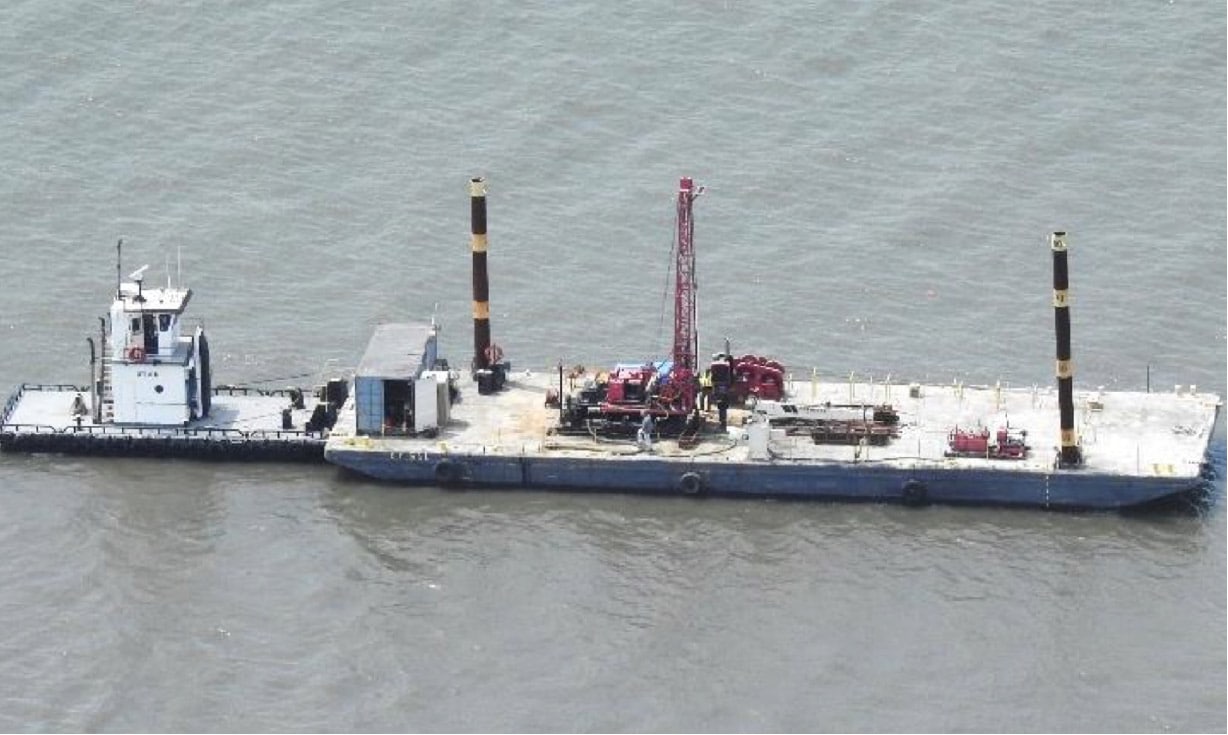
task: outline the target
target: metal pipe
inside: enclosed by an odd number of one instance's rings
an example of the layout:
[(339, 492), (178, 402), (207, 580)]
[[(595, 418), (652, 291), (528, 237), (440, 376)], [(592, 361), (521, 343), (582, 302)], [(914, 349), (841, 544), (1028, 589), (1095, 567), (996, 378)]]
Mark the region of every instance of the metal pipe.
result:
[(97, 355), (93, 337), (87, 337), (90, 351), (90, 380), (89, 384), (90, 400), (90, 410), (93, 421), (98, 424), (97, 413), (99, 405), (97, 396), (96, 371)]
[(486, 186), (483, 177), (475, 177), (470, 180), (472, 277), (474, 336), (474, 352), (473, 367), (474, 371), (491, 368), (491, 362), (489, 358), (491, 342), (488, 274), (487, 263), (487, 233)]
[(1082, 456), (1074, 426), (1073, 375), (1069, 308), (1067, 246), (1065, 232), (1055, 231), (1050, 235), (1050, 244), (1053, 255), (1053, 299), (1055, 322), (1056, 350), (1056, 373), (1058, 388), (1061, 445), (1059, 467), (1076, 467), (1082, 465)]
[(100, 329), (99, 349), (101, 362), (94, 387), (97, 398), (94, 407), (94, 423), (101, 424), (103, 420), (103, 398), (107, 389), (106, 382), (106, 367), (109, 363), (113, 364), (113, 360), (108, 357), (107, 350), (111, 349), (107, 339), (107, 328), (108, 322), (106, 317), (99, 316)]

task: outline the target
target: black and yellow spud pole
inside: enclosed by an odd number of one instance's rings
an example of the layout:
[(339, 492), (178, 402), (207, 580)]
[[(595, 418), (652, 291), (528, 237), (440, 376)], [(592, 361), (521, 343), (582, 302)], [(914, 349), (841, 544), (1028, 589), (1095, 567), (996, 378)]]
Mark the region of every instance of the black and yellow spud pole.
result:
[(472, 289), (473, 296), (474, 352), (473, 367), (474, 371), (490, 369), (492, 361), (487, 253), (487, 229), (486, 186), (483, 177), (474, 177), (470, 181), (471, 215)]
[(1056, 371), (1059, 401), (1061, 440), (1059, 467), (1076, 467), (1082, 465), (1082, 456), (1074, 426), (1073, 371), (1071, 356), (1071, 344), (1067, 248), (1065, 232), (1052, 232), (1050, 242), (1053, 258), (1053, 299), (1055, 319), (1056, 351)]

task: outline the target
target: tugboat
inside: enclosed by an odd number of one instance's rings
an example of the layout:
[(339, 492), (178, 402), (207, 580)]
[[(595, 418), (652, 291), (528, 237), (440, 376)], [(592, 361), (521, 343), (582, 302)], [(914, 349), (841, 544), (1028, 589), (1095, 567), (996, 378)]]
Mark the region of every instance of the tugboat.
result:
[(219, 459), (271, 459), (322, 462), (324, 442), (348, 391), (345, 381), (335, 380), (310, 396), (298, 388), (263, 390), (234, 386), (213, 386), (209, 344), (202, 326), (186, 326), (184, 318), (193, 290), (168, 282), (165, 288), (146, 288), (146, 265), (122, 279), (122, 239), (117, 246), (116, 287), (108, 315), (100, 318), (99, 343), (87, 337), (90, 350), (90, 383), (86, 386), (59, 384), (23, 384), (12, 394), (0, 415), (0, 450), (119, 455), (180, 456)]

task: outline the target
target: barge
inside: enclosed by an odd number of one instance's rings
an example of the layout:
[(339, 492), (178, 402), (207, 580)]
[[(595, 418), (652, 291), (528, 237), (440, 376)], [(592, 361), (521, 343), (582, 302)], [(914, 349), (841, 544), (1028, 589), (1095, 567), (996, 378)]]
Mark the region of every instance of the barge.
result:
[(99, 343), (87, 337), (90, 353), (90, 380), (86, 385), (58, 384), (22, 384), (11, 394), (0, 413), (0, 450), (91, 455), (180, 457), (217, 460), (255, 460), (322, 462), (325, 439), (348, 389), (344, 380), (332, 380), (319, 390), (307, 392), (295, 387), (273, 390), (231, 385), (214, 385), (208, 340), (202, 326), (189, 327), (183, 319), (193, 291), (180, 285), (161, 288), (145, 288), (146, 265), (122, 281), (122, 239), (117, 246), (117, 281), (111, 308), (99, 321)]
[[(562, 433), (560, 409), (546, 400), (560, 389), (555, 371), (509, 373), (502, 391), (485, 393), (475, 378), (451, 370), (458, 396), (442, 424), (422, 434), (359, 432), (360, 409), (353, 397), (343, 406), (325, 447), (326, 461), (366, 476), (405, 484), (450, 487), (625, 491), (666, 495), (756, 496), (892, 502), (1015, 505), (1049, 508), (1129, 508), (1193, 494), (1202, 490), (1207, 473), (1206, 452), (1219, 413), (1219, 397), (1198, 391), (1075, 393), (1084, 462), (1079, 468), (1060, 468), (1059, 398), (1053, 388), (1004, 388), (997, 386), (888, 384), (864, 382), (812, 384), (808, 381), (786, 381), (786, 394), (811, 406), (858, 403), (873, 406), (889, 402), (898, 413), (897, 433), (887, 445), (822, 443), (769, 421), (753, 408), (730, 408), (722, 431), (715, 409), (700, 411), (704, 426), (697, 437), (654, 437), (650, 447), (619, 435)], [(950, 427), (979, 425), (1028, 437), (1029, 453), (1022, 459), (952, 455)], [(374, 339), (371, 350), (395, 349)]]
[(382, 325), (373, 336), (325, 448), (326, 461), (371, 478), (414, 485), (639, 492), (668, 495), (762, 496), (846, 500), (1108, 509), (1143, 506), (1206, 492), (1211, 466), (1207, 459), (1221, 404), (1219, 396), (1188, 386), (1167, 393), (1075, 391), (1072, 380), (1066, 233), (1052, 233), (1057, 385), (1025, 388), (856, 381), (825, 383), (789, 380), (781, 362), (755, 355), (733, 356), (728, 344), (704, 367), (699, 360), (695, 294), (692, 202), (702, 191), (684, 177), (678, 191), (674, 348), (671, 355), (594, 370), (515, 371), (491, 338), (484, 180), (470, 181), (473, 281), (474, 353), (467, 370), (452, 370), (439, 354), (435, 324)]

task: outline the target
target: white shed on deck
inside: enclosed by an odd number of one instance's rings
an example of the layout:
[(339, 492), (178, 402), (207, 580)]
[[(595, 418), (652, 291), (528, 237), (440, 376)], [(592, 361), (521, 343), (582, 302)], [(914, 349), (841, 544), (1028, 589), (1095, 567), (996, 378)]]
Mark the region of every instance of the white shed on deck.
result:
[(361, 435), (410, 435), (436, 429), (441, 419), (439, 406), (441, 389), (446, 411), (447, 386), (428, 373), (435, 367), (437, 356), (437, 336), (435, 327), (429, 324), (405, 323), (390, 323), (377, 326), (369, 342), (355, 375), (354, 386), (357, 432)]

